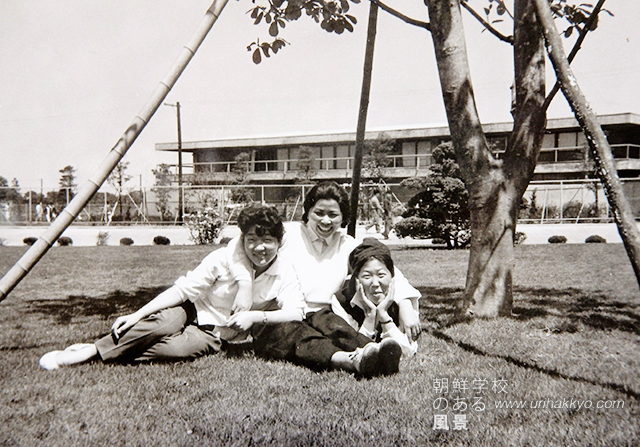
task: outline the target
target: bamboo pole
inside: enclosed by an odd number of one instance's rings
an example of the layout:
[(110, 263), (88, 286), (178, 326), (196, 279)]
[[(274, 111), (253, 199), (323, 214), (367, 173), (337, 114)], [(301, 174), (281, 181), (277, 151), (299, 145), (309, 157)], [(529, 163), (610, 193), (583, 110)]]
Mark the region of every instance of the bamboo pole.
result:
[(4, 300), (11, 291), (44, 255), (82, 210), (101, 186), (112, 171), (121, 160), (164, 100), (190, 61), (223, 10), (229, 0), (214, 0), (192, 37), (183, 48), (170, 69), (133, 121), (84, 187), (63, 210), (47, 230), (0, 280), (0, 301)]

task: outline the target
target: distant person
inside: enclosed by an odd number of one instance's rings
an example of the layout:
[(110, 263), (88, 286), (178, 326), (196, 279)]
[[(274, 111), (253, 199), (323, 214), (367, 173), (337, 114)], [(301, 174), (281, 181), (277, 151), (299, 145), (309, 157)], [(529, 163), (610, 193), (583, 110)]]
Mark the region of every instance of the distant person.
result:
[(275, 209), (270, 207), (247, 207), (239, 214), (238, 223), (241, 230), (241, 246), (246, 262), (250, 263), (253, 280), (252, 289), (252, 302), (250, 310), (232, 313), (239, 283), (232, 272), (234, 260), (226, 247), (218, 249), (206, 257), (197, 268), (177, 280), (174, 285), (134, 313), (116, 318), (111, 333), (92, 344), (75, 344), (62, 351), (53, 351), (42, 356), (39, 363), (42, 368), (50, 370), (99, 358), (104, 362), (139, 362), (157, 360), (185, 360), (219, 352), (223, 341), (236, 341), (244, 338), (250, 329), (255, 340), (272, 324), (303, 320), (304, 302), (297, 277), (291, 265), (278, 257), (278, 252), (284, 232), (283, 224)]
[(377, 188), (369, 199), (369, 207), (372, 219), (372, 223), (366, 226), (367, 230), (375, 226), (376, 232), (380, 233), (383, 231), (384, 219), (383, 219), (385, 211), (382, 204), (381, 199), (381, 193)]
[(45, 211), (44, 212), (44, 208), (42, 202), (40, 202), (35, 206), (36, 216), (36, 222), (39, 222), (43, 220)]
[(12, 221), (11, 220), (11, 203), (9, 202), (5, 202), (4, 204), (3, 202), (1, 206), (2, 210), (2, 215), (4, 219), (8, 222)]

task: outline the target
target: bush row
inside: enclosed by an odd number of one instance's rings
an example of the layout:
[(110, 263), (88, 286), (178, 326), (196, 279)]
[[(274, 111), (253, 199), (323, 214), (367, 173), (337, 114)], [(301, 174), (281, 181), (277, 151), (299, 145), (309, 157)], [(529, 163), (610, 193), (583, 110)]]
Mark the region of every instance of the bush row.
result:
[[(548, 242), (552, 244), (561, 244), (567, 242), (567, 237), (560, 235), (555, 235), (548, 238)], [(601, 236), (597, 235), (593, 235), (585, 238), (585, 243), (605, 243), (607, 242), (605, 238)]]
[[(170, 245), (170, 239), (164, 236), (156, 236), (153, 240), (154, 245)], [(97, 239), (97, 244), (95, 245), (102, 246), (107, 245), (108, 233), (104, 232), (99, 232)], [(56, 242), (61, 246), (66, 246), (73, 245), (73, 241), (71, 238), (62, 236)], [(122, 246), (130, 246), (134, 244), (134, 240), (128, 237), (120, 238), (119, 244)], [(37, 237), (27, 237), (22, 240), (25, 245), (32, 246), (37, 241)]]

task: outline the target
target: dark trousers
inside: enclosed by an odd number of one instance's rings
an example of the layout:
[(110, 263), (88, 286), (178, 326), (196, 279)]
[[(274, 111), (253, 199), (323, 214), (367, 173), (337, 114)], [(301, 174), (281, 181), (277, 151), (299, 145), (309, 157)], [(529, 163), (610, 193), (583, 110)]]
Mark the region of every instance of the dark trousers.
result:
[(282, 323), (271, 325), (256, 325), (252, 331), (255, 355), (266, 359), (285, 360), (317, 370), (325, 370), (330, 368), (331, 357), (337, 352), (342, 351), (350, 352), (373, 341), (356, 331), (343, 319), (330, 310), (322, 310), (307, 315), (304, 321)]
[(104, 362), (120, 361), (124, 363), (148, 361), (152, 360), (167, 361), (190, 360), (202, 356), (217, 353), (221, 348), (221, 339), (213, 331), (214, 327), (200, 327), (196, 325), (196, 310), (192, 303), (187, 302), (180, 306), (168, 308), (141, 320), (116, 340), (110, 333), (95, 343), (99, 354)]

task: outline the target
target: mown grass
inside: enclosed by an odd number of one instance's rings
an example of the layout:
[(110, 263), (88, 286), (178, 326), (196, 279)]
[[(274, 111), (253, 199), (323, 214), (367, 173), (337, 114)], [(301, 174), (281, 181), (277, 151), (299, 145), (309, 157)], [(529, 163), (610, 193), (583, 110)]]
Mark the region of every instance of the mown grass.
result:
[[(167, 445), (309, 445), (314, 446), (462, 445), (496, 446), (547, 445), (637, 445), (640, 426), (638, 404), (640, 400), (640, 293), (622, 246), (609, 244), (556, 246), (521, 246), (517, 248), (514, 314), (511, 318), (470, 321), (459, 317), (456, 310), (462, 295), (469, 253), (418, 249), (393, 251), (395, 259), (410, 281), (422, 291), (421, 320), (424, 328), (417, 356), (403, 362), (400, 375), (361, 381), (344, 372), (317, 373), (290, 364), (257, 360), (250, 352), (236, 351), (184, 363), (125, 366), (93, 363), (51, 372), (38, 369), (37, 362), (42, 353), (78, 342), (90, 342), (106, 332), (115, 316), (139, 307), (173, 282), (175, 278), (198, 263), (212, 247), (54, 247), (0, 306), (1, 391), (0, 396), (0, 445)], [(624, 402), (624, 408), (590, 408), (496, 409), (496, 400), (564, 400)], [(450, 409), (457, 396), (459, 405), (481, 396), (485, 409), (467, 407), (467, 430), (453, 430), (453, 415), (464, 412)], [(0, 272), (5, 272), (25, 250), (18, 247), (0, 247)], [(482, 393), (471, 390), (453, 392), (453, 382), (486, 378), (489, 389)], [(448, 414), (450, 430), (434, 430), (434, 414)], [(434, 388), (434, 381), (448, 379), (450, 394), (439, 394)], [(446, 410), (433, 410), (437, 397), (448, 397), (451, 406)], [(504, 380), (505, 394), (491, 391), (492, 380)]]

